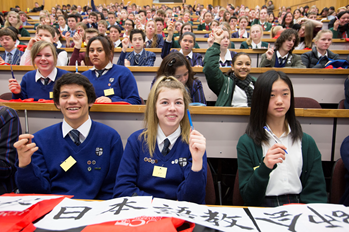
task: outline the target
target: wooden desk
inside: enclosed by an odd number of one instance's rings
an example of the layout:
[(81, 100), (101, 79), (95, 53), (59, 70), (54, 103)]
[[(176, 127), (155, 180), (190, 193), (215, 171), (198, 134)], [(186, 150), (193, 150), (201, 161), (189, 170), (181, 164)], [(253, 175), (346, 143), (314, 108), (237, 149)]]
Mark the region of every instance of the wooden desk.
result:
[[(244, 134), (248, 122), (249, 108), (215, 107), (191, 107), (192, 119), (196, 129), (202, 133), (207, 139), (207, 154), (209, 158), (237, 158), (236, 146), (240, 136)], [(309, 134), (314, 138), (321, 153), (323, 161), (337, 160), (340, 157), (339, 150), (341, 143), (348, 134), (349, 128), (349, 110), (302, 109), (296, 109), (297, 118), (302, 125), (303, 131)], [(143, 114), (145, 109), (144, 105), (125, 106), (123, 105), (101, 105), (95, 104), (91, 109), (91, 118), (96, 121), (109, 125), (118, 131), (123, 141), (125, 147), (127, 139), (134, 131), (143, 128)], [(24, 127), (24, 109), (28, 109), (29, 125), (30, 133), (34, 133), (39, 130), (51, 125), (62, 121), (62, 114), (57, 110), (53, 104), (27, 103), (3, 103), (6, 105), (17, 110), (20, 118), (22, 127)], [(338, 117), (338, 125), (336, 120), (333, 119)], [(332, 149), (334, 149), (333, 155), (331, 156)], [(333, 128), (338, 128), (335, 132)], [(333, 141), (333, 135), (335, 135), (335, 139)]]

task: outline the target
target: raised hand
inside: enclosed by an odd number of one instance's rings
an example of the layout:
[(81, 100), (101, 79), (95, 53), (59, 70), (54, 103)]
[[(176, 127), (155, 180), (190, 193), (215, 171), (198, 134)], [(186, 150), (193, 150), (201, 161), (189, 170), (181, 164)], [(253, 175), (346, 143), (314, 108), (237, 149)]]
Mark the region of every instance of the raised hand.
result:
[(126, 52), (126, 50), (129, 46), (129, 38), (124, 38), (122, 41), (122, 52)]
[(80, 49), (82, 44), (82, 37), (80, 33), (78, 32), (74, 34), (73, 39), (74, 44), (75, 48)]
[(18, 83), (16, 79), (9, 79), (9, 89), (12, 93), (17, 94), (21, 93), (21, 87), (19, 83)]
[(266, 53), (265, 53), (268, 60), (272, 60), (272, 58), (274, 54), (274, 46), (270, 47), (270, 44), (268, 44), (268, 49)]
[(190, 134), (189, 141), (189, 148), (191, 153), (192, 159), (192, 170), (198, 172), (196, 171), (200, 171), (202, 169), (203, 159), (202, 159), (204, 155), (206, 148), (206, 140), (204, 136), (202, 134), (195, 130), (192, 130)]
[(25, 167), (31, 163), (31, 157), (35, 151), (36, 152), (38, 149), (38, 148), (35, 143), (32, 143), (32, 138), (34, 138), (34, 136), (30, 134), (23, 134), (19, 136), (19, 140), (15, 143), (14, 142), (14, 146), (17, 150), (18, 156), (18, 162), (19, 160), (18, 166), (21, 168)]

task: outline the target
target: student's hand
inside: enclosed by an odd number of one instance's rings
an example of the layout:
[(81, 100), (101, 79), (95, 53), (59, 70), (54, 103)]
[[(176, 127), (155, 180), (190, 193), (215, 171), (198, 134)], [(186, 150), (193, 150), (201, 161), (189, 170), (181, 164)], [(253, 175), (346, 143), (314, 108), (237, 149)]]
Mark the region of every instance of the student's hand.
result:
[(131, 62), (127, 59), (125, 59), (124, 62), (124, 64), (126, 67), (131, 66), (130, 63)]
[(129, 46), (129, 38), (124, 38), (122, 41), (122, 52), (125, 52), (126, 54), (126, 50)]
[(172, 39), (174, 32), (174, 28), (175, 26), (173, 21), (169, 21), (171, 22), (168, 24), (167, 32), (168, 31), (167, 41), (170, 41), (168, 42), (172, 41)]
[(277, 163), (282, 163), (285, 158), (285, 150), (287, 149), (284, 145), (280, 144), (274, 144), (267, 152), (266, 156), (264, 157), (264, 161), (263, 161), (265, 164), (269, 169), (273, 169), (274, 165)]
[(203, 161), (202, 159), (204, 155), (206, 148), (206, 140), (204, 136), (202, 134), (195, 130), (194, 130), (192, 131), (191, 131), (189, 139), (189, 148), (191, 153), (192, 159), (192, 171), (196, 171), (197, 172), (201, 170), (202, 168)]
[(240, 28), (240, 33), (239, 37), (242, 38), (246, 30), (245, 28)]
[(209, 48), (213, 45), (214, 41), (214, 34), (212, 33), (214, 33), (213, 29), (212, 31), (209, 35), (209, 37), (207, 41), (208, 42), (208, 46)]
[(80, 65), (81, 66), (86, 66), (83, 60), (81, 60)]
[(42, 40), (38, 37), (34, 37), (30, 39), (27, 47), (28, 50), (32, 50), (31, 49), (35, 42)]
[(92, 24), (93, 22), (89, 17), (87, 20), (87, 23)]
[(102, 97), (98, 97), (95, 102), (96, 103), (111, 103), (112, 101), (109, 97), (101, 96)]
[(6, 63), (5, 62), (0, 56), (0, 64)]
[(214, 37), (214, 42), (218, 43), (219, 44), (220, 44), (222, 39), (223, 39), (223, 30), (221, 28), (217, 28), (216, 31), (215, 29), (213, 33)]
[(9, 89), (12, 93), (17, 94), (21, 93), (21, 87), (19, 83), (18, 83), (16, 79), (9, 79)]
[(34, 136), (30, 134), (23, 134), (19, 136), (19, 140), (15, 143), (14, 142), (14, 146), (17, 150), (18, 156), (18, 162), (19, 160), (18, 166), (21, 168), (25, 167), (31, 163), (31, 157), (35, 151), (36, 152), (38, 149), (38, 148), (35, 143), (32, 143), (32, 138), (34, 138)]
[(270, 47), (270, 44), (268, 44), (268, 49), (266, 53), (265, 53), (268, 60), (271, 61), (274, 53), (274, 46)]
[(203, 67), (200, 65), (196, 65), (193, 67)]
[(338, 29), (338, 27), (340, 23), (338, 19), (334, 22), (334, 26), (333, 26), (335, 31), (339, 30)]
[(82, 37), (80, 33), (75, 33), (73, 37), (73, 41), (75, 45), (73, 46), (77, 49), (81, 49), (82, 41)]

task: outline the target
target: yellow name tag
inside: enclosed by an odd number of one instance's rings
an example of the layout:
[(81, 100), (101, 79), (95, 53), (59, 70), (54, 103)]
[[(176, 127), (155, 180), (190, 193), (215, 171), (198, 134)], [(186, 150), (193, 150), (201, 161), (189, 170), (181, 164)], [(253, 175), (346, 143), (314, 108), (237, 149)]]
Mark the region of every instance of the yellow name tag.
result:
[(66, 172), (76, 163), (76, 160), (71, 156), (70, 156), (60, 165), (62, 169)]
[(112, 88), (108, 89), (105, 89), (104, 91), (104, 95), (107, 96), (114, 95), (114, 89)]
[(53, 97), (53, 92), (49, 92), (49, 98), (52, 99)]
[(154, 166), (153, 172), (152, 176), (163, 178), (166, 178), (167, 169), (166, 167)]
[(260, 167), (258, 166), (257, 166), (253, 168), (255, 170)]

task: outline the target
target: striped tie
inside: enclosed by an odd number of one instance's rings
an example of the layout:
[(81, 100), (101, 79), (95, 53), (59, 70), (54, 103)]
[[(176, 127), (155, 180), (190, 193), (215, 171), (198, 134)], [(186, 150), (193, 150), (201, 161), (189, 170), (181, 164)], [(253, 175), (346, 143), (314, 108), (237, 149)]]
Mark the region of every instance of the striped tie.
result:
[(80, 132), (77, 130), (74, 129), (70, 131), (70, 134), (74, 143), (75, 143), (78, 147), (81, 143), (79, 138)]

